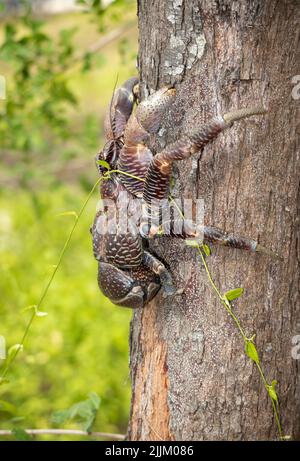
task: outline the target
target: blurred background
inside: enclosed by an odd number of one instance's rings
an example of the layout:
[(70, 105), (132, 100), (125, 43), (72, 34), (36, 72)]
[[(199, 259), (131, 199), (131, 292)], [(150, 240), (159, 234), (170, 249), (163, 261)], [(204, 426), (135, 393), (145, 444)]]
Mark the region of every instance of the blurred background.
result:
[[(73, 215), (57, 216), (66, 211), (79, 211), (89, 191), (98, 178), (93, 158), (103, 143), (102, 122), (117, 76), (119, 85), (128, 77), (136, 74), (137, 40), (136, 2), (129, 0), (102, 1), (76, 0), (55, 0), (33, 1), (0, 0), (0, 76), (2, 87), (0, 99), (0, 335), (5, 338), (7, 349), (20, 342), (31, 314), (26, 307), (37, 303), (74, 222)], [(93, 257), (89, 229), (92, 222), (98, 197), (95, 192), (79, 222), (66, 255), (42, 307), (48, 315), (35, 318), (24, 347), (13, 364), (7, 377), (9, 382), (0, 384), (0, 429), (14, 429), (16, 437), (21, 437), (24, 428), (80, 428), (86, 408), (73, 417), (57, 412), (68, 408), (97, 394), (101, 400), (92, 428), (96, 431), (125, 433), (130, 407), (130, 386), (128, 362), (128, 338), (131, 310), (114, 307), (99, 291), (97, 284), (97, 264)], [(60, 436), (60, 440), (80, 440), (80, 437)], [(0, 373), (7, 362), (0, 359)], [(42, 435), (42, 440), (55, 438)], [(4, 100), (4, 79), (6, 88)]]

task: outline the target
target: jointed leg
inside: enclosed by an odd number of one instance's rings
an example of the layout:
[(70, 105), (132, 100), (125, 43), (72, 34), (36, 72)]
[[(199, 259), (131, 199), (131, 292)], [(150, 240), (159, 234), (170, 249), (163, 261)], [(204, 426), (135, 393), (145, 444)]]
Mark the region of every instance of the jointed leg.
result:
[(134, 104), (136, 100), (136, 94), (135, 89), (138, 84), (138, 77), (132, 77), (123, 83), (123, 85), (115, 90), (110, 103), (104, 123), (105, 135), (107, 139), (118, 139), (123, 136), (126, 124), (132, 112)]
[(125, 127), (132, 112), (137, 97), (136, 92), (136, 88), (138, 84), (138, 78), (132, 77), (123, 83), (123, 85), (114, 91), (110, 104), (107, 110), (104, 122), (104, 129), (106, 142), (102, 150), (95, 156), (96, 166), (101, 176), (105, 170), (99, 163), (98, 160), (104, 160), (109, 163), (112, 168), (115, 168), (115, 163), (119, 156), (120, 151), (123, 145), (123, 139)]
[(278, 257), (278, 255), (270, 250), (259, 244), (256, 240), (249, 238), (236, 235), (232, 233), (227, 233), (217, 228), (209, 226), (203, 226), (200, 230), (202, 231), (203, 239), (210, 242), (234, 248), (267, 254), (274, 257)]
[(213, 118), (207, 123), (201, 127), (191, 136), (185, 136), (179, 140), (167, 146), (162, 152), (157, 154), (153, 159), (150, 165), (147, 173), (143, 196), (145, 202), (150, 205), (152, 200), (161, 200), (167, 198), (169, 189), (169, 183), (172, 165), (174, 161), (186, 159), (203, 148), (208, 143), (218, 136), (219, 133), (230, 126), (235, 121), (254, 115), (266, 112), (261, 106), (255, 108), (243, 109), (231, 112), (221, 116), (217, 116)]
[[(143, 222), (142, 235), (145, 238), (155, 238), (161, 236), (161, 235), (186, 239), (192, 239), (202, 243), (202, 241), (238, 249), (247, 250), (247, 251), (263, 253), (275, 257), (279, 257), (276, 253), (259, 244), (256, 240), (231, 233), (228, 233), (218, 228), (211, 226), (197, 226), (189, 220), (187, 223), (187, 221), (178, 219), (174, 221), (162, 222), (161, 227), (146, 225), (145, 221)], [(169, 233), (165, 234), (163, 229), (168, 229)], [(148, 234), (144, 233), (148, 230)]]
[(162, 262), (160, 261), (150, 253), (144, 250), (144, 256), (143, 263), (156, 274), (160, 277), (160, 279), (165, 295), (171, 295), (176, 293), (176, 288), (174, 287), (171, 275)]
[[(153, 158), (152, 153), (146, 144), (150, 133), (156, 133), (160, 126), (163, 115), (175, 96), (175, 89), (163, 88), (156, 92), (138, 106), (135, 114), (132, 114), (126, 126), (124, 137), (124, 145), (120, 153), (118, 165), (119, 169), (125, 172), (143, 179), (145, 179), (150, 164)], [(124, 175), (120, 175), (120, 179), (127, 189), (135, 195), (140, 197), (143, 195), (144, 183), (137, 179)]]

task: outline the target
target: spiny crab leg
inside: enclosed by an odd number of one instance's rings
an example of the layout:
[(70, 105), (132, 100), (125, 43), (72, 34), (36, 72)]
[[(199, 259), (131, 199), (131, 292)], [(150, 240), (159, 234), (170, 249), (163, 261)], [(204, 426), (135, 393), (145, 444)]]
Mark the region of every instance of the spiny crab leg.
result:
[(203, 148), (207, 144), (217, 137), (222, 131), (231, 126), (233, 122), (255, 115), (259, 115), (266, 112), (263, 107), (250, 108), (237, 110), (227, 113), (222, 116), (213, 117), (210, 121), (203, 125), (190, 136), (184, 136), (177, 141), (169, 145), (161, 152), (154, 157), (147, 172), (146, 181), (144, 189), (143, 198), (146, 203), (150, 204), (152, 200), (163, 200), (168, 196), (171, 171), (172, 165), (174, 161), (182, 160), (186, 159)]

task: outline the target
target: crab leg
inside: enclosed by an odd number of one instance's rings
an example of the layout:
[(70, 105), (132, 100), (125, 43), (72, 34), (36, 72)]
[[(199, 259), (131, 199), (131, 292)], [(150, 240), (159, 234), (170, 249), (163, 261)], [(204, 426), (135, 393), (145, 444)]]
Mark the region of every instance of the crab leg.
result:
[(105, 117), (104, 126), (105, 135), (107, 140), (114, 139), (118, 139), (124, 135), (124, 131), (128, 120), (132, 112), (133, 107), (135, 102), (137, 98), (138, 77), (132, 77), (124, 82), (122, 86), (117, 89), (114, 93), (111, 100), (110, 105)]
[[(166, 87), (155, 92), (138, 106), (135, 114), (132, 114), (127, 124), (124, 135), (124, 145), (120, 153), (118, 164), (119, 169), (129, 174), (133, 175), (142, 179), (146, 178), (147, 172), (153, 158), (153, 154), (146, 144), (150, 134), (158, 131), (164, 114), (166, 110), (174, 99), (175, 93), (175, 89)], [(120, 177), (121, 182), (130, 192), (139, 197), (143, 196), (144, 183), (138, 179), (124, 175)]]
[(213, 118), (197, 130), (190, 136), (185, 136), (173, 143), (169, 145), (161, 152), (156, 155), (151, 162), (147, 173), (143, 196), (144, 201), (150, 205), (152, 200), (161, 200), (167, 198), (169, 190), (169, 183), (172, 165), (174, 161), (187, 159), (193, 154), (199, 151), (207, 144), (217, 137), (222, 131), (231, 126), (233, 122), (253, 115), (263, 114), (266, 111), (261, 107), (253, 107), (255, 108), (243, 109), (227, 113), (222, 116), (217, 116)]
[(189, 221), (188, 222), (183, 219), (181, 220), (171, 220), (167, 222), (163, 222), (159, 228), (156, 226), (151, 226), (148, 235), (144, 234), (149, 229), (144, 222), (141, 233), (144, 238), (154, 238), (166, 235), (158, 230), (166, 228), (170, 230), (167, 236), (185, 239), (192, 239), (198, 241), (199, 243), (208, 242), (219, 245), (233, 248), (266, 254), (273, 257), (279, 257), (278, 254), (261, 245), (254, 239), (226, 232), (216, 227), (210, 226), (197, 226)]
[(144, 265), (150, 269), (156, 274), (160, 277), (160, 280), (165, 294), (168, 295), (175, 294), (176, 290), (173, 284), (171, 275), (162, 262), (155, 258), (150, 252), (144, 251), (143, 257), (143, 261)]

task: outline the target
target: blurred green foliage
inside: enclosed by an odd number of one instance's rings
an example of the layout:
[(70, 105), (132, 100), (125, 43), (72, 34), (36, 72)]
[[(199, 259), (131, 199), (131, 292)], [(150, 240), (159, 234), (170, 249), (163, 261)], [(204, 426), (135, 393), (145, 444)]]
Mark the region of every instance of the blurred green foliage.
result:
[[(20, 18), (5, 18), (0, 25), (0, 74), (5, 75), (7, 82), (7, 100), (0, 102), (0, 153), (2, 166), (0, 176), (0, 334), (7, 340), (7, 348), (20, 342), (31, 312), (22, 309), (37, 302), (71, 228), (74, 217), (57, 215), (68, 210), (79, 210), (91, 186), (97, 179), (93, 158), (102, 141), (100, 127), (117, 73), (120, 82), (135, 73), (136, 39), (136, 26), (132, 27), (117, 40), (107, 44), (95, 53), (90, 53), (89, 46), (100, 40), (113, 29), (135, 20), (135, 2), (118, 0), (107, 10), (99, 11), (92, 1), (95, 11), (36, 18), (27, 10)], [(19, 438), (23, 428), (43, 428), (58, 427), (57, 419), (53, 418), (53, 412), (75, 408), (82, 414), (82, 405), (75, 405), (95, 392), (100, 398), (99, 409), (94, 415), (92, 406), (90, 418), (96, 415), (93, 430), (125, 433), (129, 411), (128, 329), (131, 311), (113, 306), (99, 291), (97, 284), (97, 265), (93, 258), (89, 228), (92, 222), (98, 197), (94, 195), (78, 224), (69, 249), (41, 309), (49, 314), (35, 319), (23, 351), (18, 356), (9, 373), (9, 382), (0, 386), (0, 429), (16, 429)], [(76, 421), (60, 418), (60, 427), (78, 428)]]

